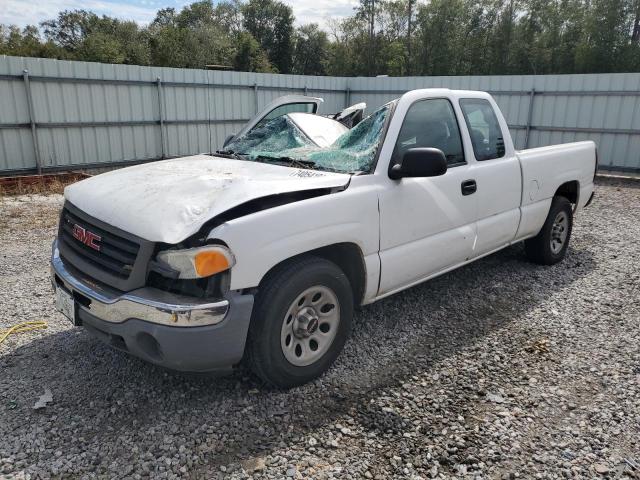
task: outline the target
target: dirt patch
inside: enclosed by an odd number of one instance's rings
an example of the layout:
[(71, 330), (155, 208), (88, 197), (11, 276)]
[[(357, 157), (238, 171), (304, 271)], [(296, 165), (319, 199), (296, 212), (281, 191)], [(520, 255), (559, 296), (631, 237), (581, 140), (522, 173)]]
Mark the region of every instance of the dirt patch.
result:
[(66, 186), (91, 176), (81, 172), (73, 172), (70, 173), (38, 175), (9, 177), (0, 177), (0, 198), (9, 196), (32, 195), (62, 194)]

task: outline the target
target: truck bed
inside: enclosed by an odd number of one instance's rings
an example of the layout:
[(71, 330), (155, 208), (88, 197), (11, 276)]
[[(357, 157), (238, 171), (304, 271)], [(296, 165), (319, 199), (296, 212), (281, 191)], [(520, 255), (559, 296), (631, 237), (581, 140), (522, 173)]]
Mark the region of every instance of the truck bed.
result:
[(521, 202), (522, 216), (518, 237), (533, 234), (539, 230), (546, 218), (551, 200), (558, 188), (567, 183), (575, 187), (577, 199), (575, 208), (576, 212), (583, 208), (590, 198), (594, 188), (593, 182), (596, 170), (596, 144), (592, 141), (584, 141), (516, 151), (517, 156), (520, 160), (522, 179), (522, 198)]

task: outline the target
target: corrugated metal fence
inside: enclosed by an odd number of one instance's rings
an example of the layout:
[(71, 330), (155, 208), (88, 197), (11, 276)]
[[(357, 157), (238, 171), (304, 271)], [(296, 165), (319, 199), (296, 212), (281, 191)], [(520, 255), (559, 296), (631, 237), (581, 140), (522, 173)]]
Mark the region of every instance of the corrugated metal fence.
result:
[(601, 165), (610, 169), (640, 170), (640, 74), (374, 78), (320, 77), (229, 72), (102, 64), (0, 56), (0, 175), (117, 165), (217, 150), (227, 135), (236, 131), (259, 109), (278, 96), (294, 93), (323, 97), (322, 113), (333, 113), (352, 103), (367, 101), (369, 111), (411, 89), (429, 87), (442, 87), (490, 91), (495, 96), (510, 126), (517, 148), (523, 148), (588, 139), (594, 139), (598, 145)]

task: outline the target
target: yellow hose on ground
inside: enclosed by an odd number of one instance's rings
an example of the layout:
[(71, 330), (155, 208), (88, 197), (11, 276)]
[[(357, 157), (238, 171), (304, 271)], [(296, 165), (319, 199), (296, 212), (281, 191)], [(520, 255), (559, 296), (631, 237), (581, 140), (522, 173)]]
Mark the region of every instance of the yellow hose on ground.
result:
[(29, 322), (24, 322), (13, 326), (4, 331), (5, 332), (0, 331), (0, 344), (2, 344), (7, 337), (12, 334), (25, 332), (34, 330), (47, 328), (47, 322), (43, 321), (31, 321)]

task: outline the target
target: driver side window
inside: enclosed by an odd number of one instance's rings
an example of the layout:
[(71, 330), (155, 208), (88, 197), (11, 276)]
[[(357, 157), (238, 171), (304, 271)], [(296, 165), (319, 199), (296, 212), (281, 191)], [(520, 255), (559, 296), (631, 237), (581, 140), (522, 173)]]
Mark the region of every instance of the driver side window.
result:
[(396, 142), (392, 159), (392, 164), (399, 163), (406, 151), (412, 148), (422, 148), (426, 147), (437, 148), (444, 152), (449, 168), (465, 164), (461, 137), (455, 113), (451, 104), (448, 99), (427, 99), (415, 102), (409, 109), (406, 115)]

